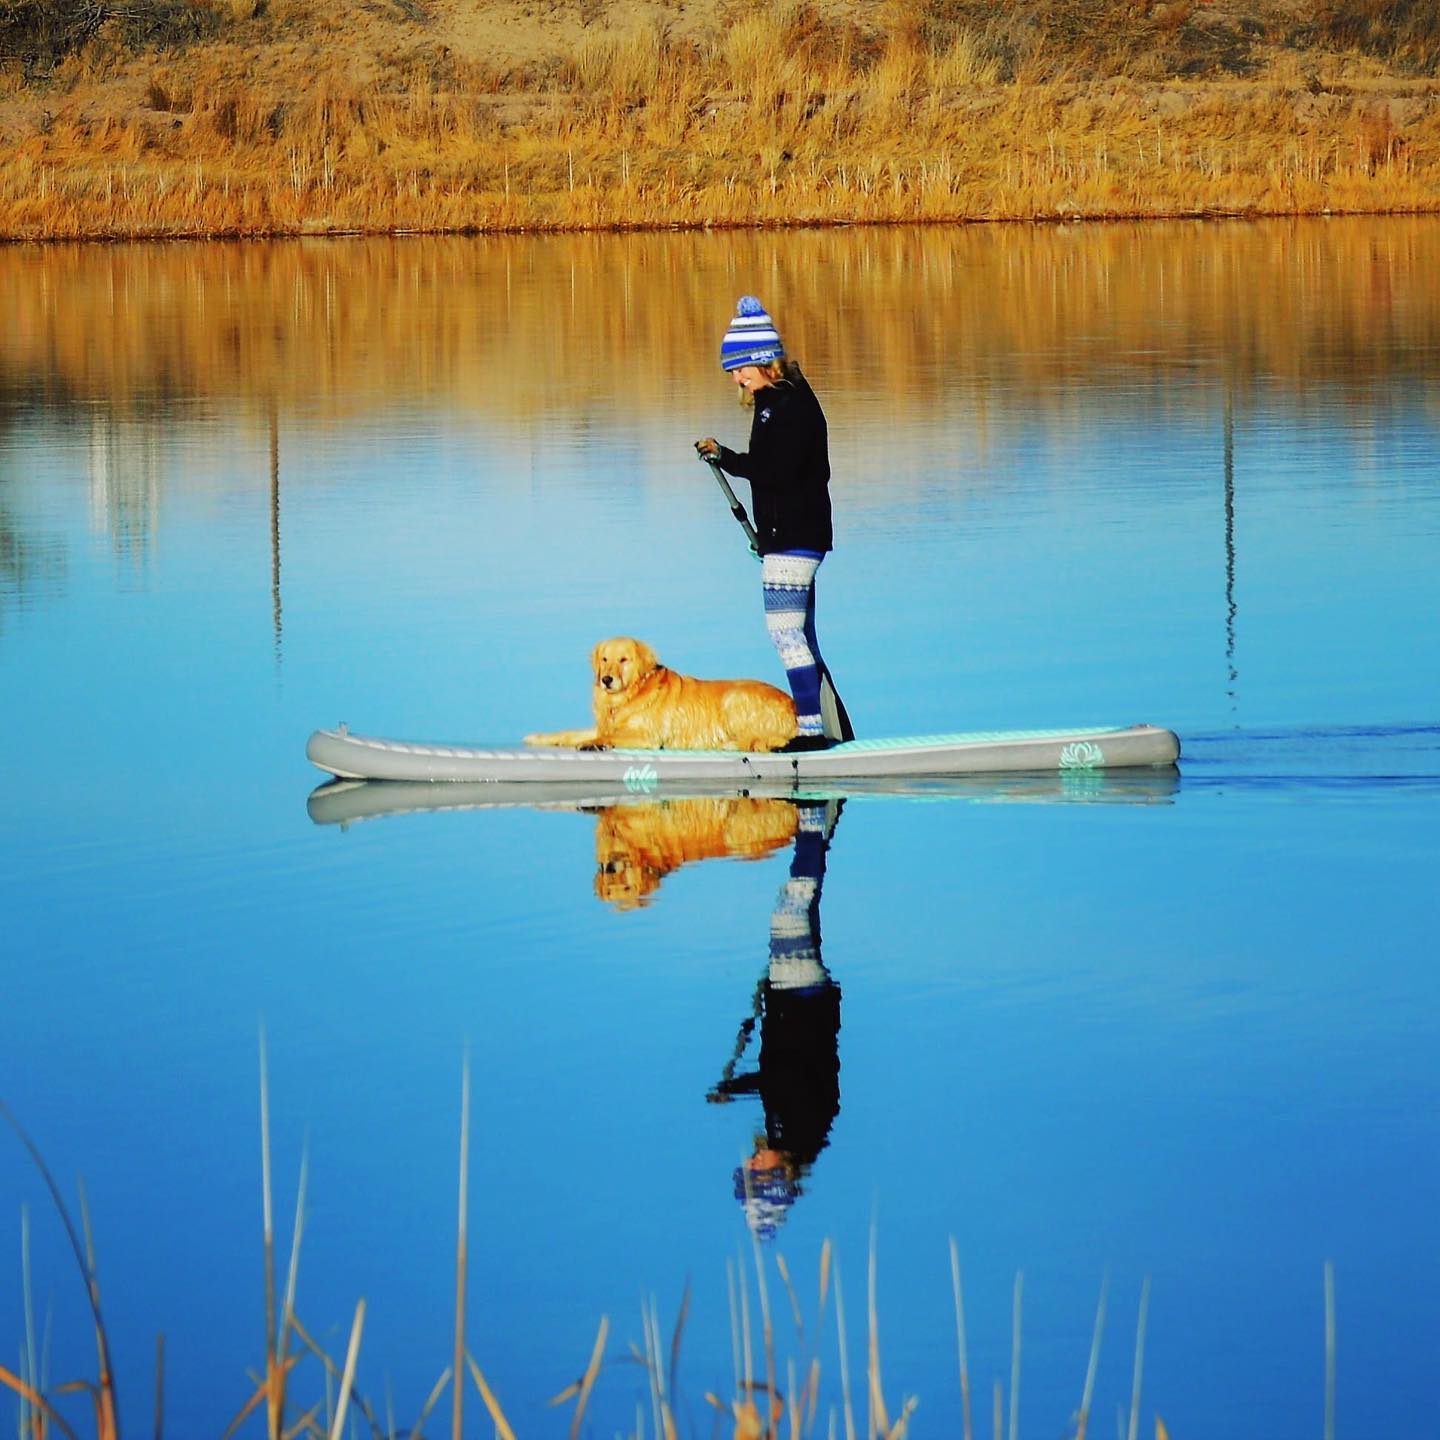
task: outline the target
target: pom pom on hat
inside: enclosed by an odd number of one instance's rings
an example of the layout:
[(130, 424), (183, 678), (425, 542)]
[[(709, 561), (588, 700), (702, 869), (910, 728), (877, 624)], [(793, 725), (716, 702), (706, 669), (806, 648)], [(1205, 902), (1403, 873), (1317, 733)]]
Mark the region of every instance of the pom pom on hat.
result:
[(722, 369), (729, 371), (748, 365), (764, 365), (784, 357), (784, 347), (773, 321), (758, 298), (744, 295), (737, 303), (736, 312), (722, 341), (720, 359)]

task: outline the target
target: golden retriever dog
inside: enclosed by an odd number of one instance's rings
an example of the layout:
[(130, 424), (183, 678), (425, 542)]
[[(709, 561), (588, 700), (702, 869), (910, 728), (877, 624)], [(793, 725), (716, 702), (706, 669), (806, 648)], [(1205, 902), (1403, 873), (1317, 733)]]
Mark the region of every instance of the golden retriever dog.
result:
[(592, 651), (594, 729), (527, 734), (525, 744), (590, 749), (622, 748), (771, 751), (782, 747), (798, 733), (792, 697), (773, 686), (757, 680), (700, 680), (663, 667), (651, 647), (631, 637), (617, 637), (601, 641)]
[(596, 859), (595, 894), (621, 911), (644, 906), (667, 874), (687, 863), (717, 857), (759, 859), (794, 841), (798, 825), (798, 810), (788, 801), (761, 797), (722, 796), (612, 805), (596, 814)]

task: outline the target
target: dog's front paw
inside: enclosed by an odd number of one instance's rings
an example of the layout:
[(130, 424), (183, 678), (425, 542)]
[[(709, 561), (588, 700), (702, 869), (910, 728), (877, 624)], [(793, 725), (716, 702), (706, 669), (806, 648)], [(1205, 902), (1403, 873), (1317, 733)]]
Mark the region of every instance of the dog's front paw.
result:
[(596, 741), (593, 741), (580, 744), (577, 748), (577, 750), (590, 752), (607, 750), (611, 748), (607, 743)]

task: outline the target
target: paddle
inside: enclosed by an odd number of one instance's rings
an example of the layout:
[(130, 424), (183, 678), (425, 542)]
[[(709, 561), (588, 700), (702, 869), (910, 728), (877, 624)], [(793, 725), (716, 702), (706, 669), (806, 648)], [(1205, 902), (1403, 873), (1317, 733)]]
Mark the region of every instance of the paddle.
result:
[(758, 556), (758, 541), (756, 532), (743, 505), (736, 496), (727, 478), (717, 460), (713, 457), (697, 451), (701, 459), (707, 463), (725, 496), (733, 515), (745, 533), (753, 552)]
[[(820, 662), (820, 692), (821, 712), (825, 734), (832, 739), (842, 741), (853, 740), (855, 732), (827, 668)], [(759, 557), (758, 540), (756, 531), (743, 505), (738, 499), (717, 459), (700, 451), (697, 446), (697, 454), (710, 468), (729, 505), (732, 514), (744, 531), (753, 554)]]

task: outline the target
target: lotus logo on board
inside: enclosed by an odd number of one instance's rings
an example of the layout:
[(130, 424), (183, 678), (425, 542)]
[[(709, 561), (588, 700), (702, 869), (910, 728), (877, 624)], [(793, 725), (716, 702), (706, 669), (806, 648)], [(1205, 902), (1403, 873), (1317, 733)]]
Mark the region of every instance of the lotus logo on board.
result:
[(1062, 770), (1099, 768), (1104, 764), (1103, 753), (1098, 745), (1085, 741), (1075, 741), (1066, 745), (1061, 751), (1059, 758), (1059, 766)]
[(652, 765), (646, 764), (628, 767), (622, 778), (627, 789), (633, 793), (650, 794), (655, 790), (658, 784), (658, 775)]

